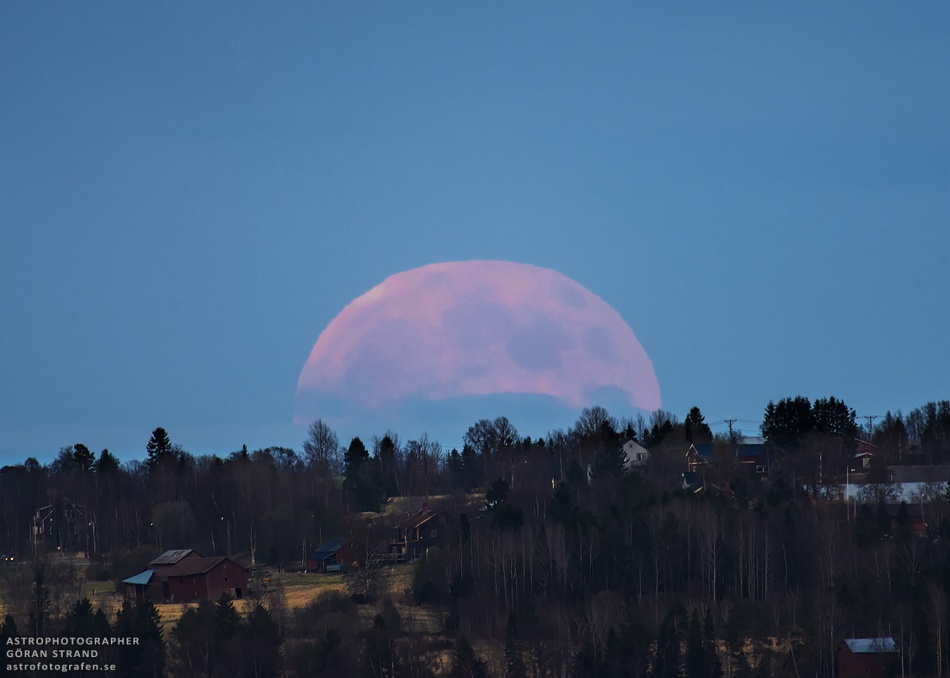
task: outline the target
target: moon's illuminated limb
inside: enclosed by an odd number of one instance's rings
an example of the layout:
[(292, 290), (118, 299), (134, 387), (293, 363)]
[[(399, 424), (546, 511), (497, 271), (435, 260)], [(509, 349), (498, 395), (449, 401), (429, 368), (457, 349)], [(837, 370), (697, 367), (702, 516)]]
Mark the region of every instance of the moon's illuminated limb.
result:
[(574, 408), (590, 404), (590, 394), (599, 389), (619, 390), (630, 405), (647, 411), (660, 407), (660, 390), (651, 362), (630, 328), (608, 304), (576, 282), (553, 270), (503, 261), (466, 261), (433, 264), (393, 275), (345, 307), (321, 333), (297, 381), (298, 418), (306, 421), (310, 413), (299, 411), (302, 397), (325, 394), (370, 409), (407, 398), (442, 400), (463, 396), (508, 393), (547, 394)]

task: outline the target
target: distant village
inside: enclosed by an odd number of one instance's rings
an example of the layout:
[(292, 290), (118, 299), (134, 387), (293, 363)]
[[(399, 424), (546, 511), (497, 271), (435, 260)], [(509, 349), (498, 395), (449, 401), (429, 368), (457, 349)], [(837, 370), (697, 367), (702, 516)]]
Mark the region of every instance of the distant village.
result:
[[(163, 428), (152, 432), (145, 461), (121, 464), (104, 449), (98, 456), (79, 444), (65, 449), (46, 467), (32, 460), (0, 470), (2, 513), (0, 585), (10, 586), (3, 611), (16, 621), (35, 618), (37, 575), (50, 579), (52, 564), (70, 553), (84, 562), (83, 581), (113, 581), (126, 606), (263, 604), (271, 578), (343, 577), (350, 598), (333, 628), (307, 629), (298, 613), (265, 606), (256, 614), (280, 616), (279, 675), (317, 674), (344, 661), (370, 667), (383, 636), (389, 659), (418, 675), (489, 675), (774, 676), (941, 675), (948, 664), (950, 616), (950, 404), (943, 400), (860, 429), (854, 412), (840, 400), (794, 398), (768, 404), (758, 435), (713, 434), (697, 407), (681, 421), (670, 413), (618, 420), (601, 408), (586, 408), (573, 427), (539, 438), (522, 437), (507, 418), (477, 421), (466, 433), (464, 449), (447, 451), (425, 437), (403, 442), (392, 432), (342, 447), (326, 423), (315, 421), (300, 453), (284, 448), (238, 451), (227, 457), (195, 457), (173, 443)], [(186, 641), (173, 634), (161, 641), (170, 665), (180, 666)], [(47, 629), (66, 622), (69, 592), (58, 609), (46, 604)], [(424, 632), (393, 620), (423, 611), (433, 620)], [(363, 607), (391, 618), (384, 630), (358, 621)], [(377, 582), (404, 571), (407, 583), (401, 593), (386, 592)]]

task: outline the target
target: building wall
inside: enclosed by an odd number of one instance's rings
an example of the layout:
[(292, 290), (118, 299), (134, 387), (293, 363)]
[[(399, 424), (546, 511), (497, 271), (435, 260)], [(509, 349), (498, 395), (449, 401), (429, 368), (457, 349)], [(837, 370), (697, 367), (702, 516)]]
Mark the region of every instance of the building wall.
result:
[(191, 602), (196, 600), (205, 599), (215, 600), (225, 593), (235, 598), (244, 598), (247, 594), (247, 575), (245, 569), (226, 559), (207, 572), (198, 574), (168, 577), (168, 591), (169, 599), (178, 602)]
[(247, 575), (245, 570), (234, 562), (224, 560), (205, 574), (207, 596), (211, 599), (218, 599), (224, 592), (236, 598), (244, 598), (247, 594)]
[(838, 652), (838, 672), (839, 678), (884, 678), (892, 675), (890, 669), (894, 661), (892, 655), (883, 655), (878, 653), (854, 654), (845, 646)]
[(191, 575), (173, 576), (168, 578), (167, 582), (168, 596), (170, 601), (175, 602), (189, 602), (205, 598), (207, 598), (207, 588), (205, 584), (205, 575), (201, 574), (195, 574)]

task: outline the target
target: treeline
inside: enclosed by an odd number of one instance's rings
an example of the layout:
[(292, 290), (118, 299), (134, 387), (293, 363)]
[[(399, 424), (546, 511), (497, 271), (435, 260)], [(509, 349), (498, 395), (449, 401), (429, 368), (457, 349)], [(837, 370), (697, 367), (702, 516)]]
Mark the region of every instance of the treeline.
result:
[[(337, 599), (319, 638), (308, 638), (314, 675), (339, 661), (366, 667), (369, 657), (390, 647), (389, 674), (426, 675), (437, 670), (433, 652), (444, 651), (461, 674), (666, 676), (835, 675), (835, 654), (843, 638), (893, 636), (901, 648), (900, 668), (910, 675), (939, 675), (948, 664), (947, 636), (950, 577), (950, 527), (946, 497), (920, 497), (919, 506), (848, 505), (802, 489), (843, 474), (858, 429), (854, 412), (839, 400), (791, 398), (767, 406), (761, 431), (769, 437), (769, 475), (760, 476), (729, 452), (734, 441), (713, 435), (697, 407), (680, 422), (668, 412), (619, 422), (601, 408), (586, 409), (573, 427), (536, 439), (522, 437), (507, 418), (477, 421), (465, 432), (463, 449), (445, 452), (426, 436), (403, 443), (391, 432), (343, 447), (323, 421), (313, 424), (300, 454), (288, 448), (238, 451), (226, 458), (195, 457), (173, 444), (164, 429), (152, 432), (144, 461), (120, 464), (106, 450), (96, 456), (79, 444), (65, 449), (48, 467), (32, 461), (0, 470), (3, 550), (23, 558), (40, 549), (88, 550), (97, 557), (102, 578), (120, 579), (138, 572), (159, 549), (193, 547), (208, 555), (253, 552), (255, 561), (290, 566), (329, 536), (352, 535), (375, 547), (385, 546), (389, 529), (361, 512), (376, 510), (389, 496), (440, 497), (442, 545), (414, 564), (411, 601), (439, 615), (442, 633), (432, 637), (396, 624), (385, 597), (353, 596), (378, 608), (374, 624), (361, 623), (353, 598)], [(880, 419), (871, 438), (889, 463), (943, 463), (950, 459), (950, 406), (945, 401)], [(704, 491), (682, 489), (688, 444), (713, 442), (718, 453), (705, 470)], [(647, 466), (625, 472), (622, 443), (633, 438), (651, 452)], [(34, 544), (31, 528), (41, 507), (49, 522), (42, 543)], [(278, 618), (279, 638), (292, 639), (300, 632), (294, 622)], [(25, 616), (30, 605), (27, 586), (16, 604)], [(291, 662), (295, 640), (281, 649), (282, 662)], [(380, 645), (371, 653), (366, 646), (372, 633)], [(912, 512), (925, 519), (919, 529)], [(472, 492), (483, 497), (473, 508)]]

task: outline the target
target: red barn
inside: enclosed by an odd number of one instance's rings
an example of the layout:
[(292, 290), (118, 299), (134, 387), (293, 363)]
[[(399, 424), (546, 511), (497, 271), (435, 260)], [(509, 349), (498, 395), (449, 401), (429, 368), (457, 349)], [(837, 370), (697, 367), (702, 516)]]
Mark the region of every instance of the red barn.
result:
[(127, 587), (127, 595), (137, 600), (151, 600), (155, 602), (190, 602), (201, 599), (218, 599), (223, 593), (241, 600), (248, 592), (247, 570), (228, 557), (204, 557), (192, 549), (168, 550), (150, 563), (148, 570), (122, 581)]
[(893, 675), (895, 666), (899, 658), (899, 651), (893, 637), (879, 638), (846, 639), (844, 644), (838, 652), (838, 674), (840, 678), (882, 678)]
[(159, 571), (162, 581), (164, 599), (174, 602), (190, 602), (202, 599), (216, 599), (226, 593), (236, 599), (242, 599), (248, 592), (247, 570), (243, 567), (227, 557), (194, 557), (185, 559), (167, 569)]

